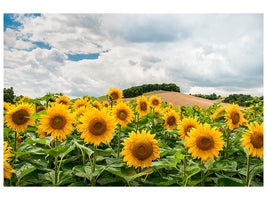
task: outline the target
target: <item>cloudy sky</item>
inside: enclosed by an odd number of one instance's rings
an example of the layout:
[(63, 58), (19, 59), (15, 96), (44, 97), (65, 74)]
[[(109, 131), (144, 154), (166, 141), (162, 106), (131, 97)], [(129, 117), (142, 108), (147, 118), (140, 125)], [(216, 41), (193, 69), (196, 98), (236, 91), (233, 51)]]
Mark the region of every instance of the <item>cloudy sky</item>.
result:
[(106, 94), (111, 86), (122, 90), (137, 85), (152, 83), (175, 83), (181, 88), (181, 92), (194, 94), (198, 93), (209, 94), (214, 92), (218, 95), (226, 96), (236, 93), (249, 94), (259, 96), (263, 96), (263, 14), (257, 14), (44, 14), (4, 14), (4, 87), (13, 87), (16, 95), (23, 95), (33, 98), (42, 96), (49, 92), (61, 92), (72, 98), (88, 95), (98, 97)]

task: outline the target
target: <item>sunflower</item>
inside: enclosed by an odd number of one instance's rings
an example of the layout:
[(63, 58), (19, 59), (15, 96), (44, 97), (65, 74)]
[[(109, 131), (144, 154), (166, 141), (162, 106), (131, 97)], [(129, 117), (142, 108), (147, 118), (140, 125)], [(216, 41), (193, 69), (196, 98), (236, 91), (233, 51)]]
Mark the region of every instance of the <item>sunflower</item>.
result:
[(46, 110), (46, 106), (37, 106), (37, 112), (39, 112), (45, 110)]
[(186, 140), (184, 139), (188, 137), (188, 133), (194, 128), (198, 128), (197, 127), (199, 124), (195, 118), (194, 118), (188, 117), (190, 118), (184, 118), (180, 124), (179, 123), (178, 129), (180, 133), (180, 139), (184, 140)]
[(54, 138), (58, 137), (56, 138), (60, 141), (62, 141), (62, 139), (66, 139), (66, 135), (70, 134), (73, 128), (72, 124), (75, 120), (75, 116), (68, 110), (66, 105), (62, 104), (53, 104), (52, 106), (47, 109), (47, 115), (41, 115), (40, 118), (40, 124), (37, 128), (46, 133), (51, 135)]
[(108, 101), (104, 101), (102, 104), (103, 106), (108, 108), (109, 106), (109, 105)]
[(61, 96), (60, 95), (56, 101), (56, 103), (60, 103), (58, 104), (62, 103), (60, 104), (70, 105), (71, 101), (70, 98), (64, 95)]
[(221, 137), (222, 133), (215, 128), (211, 128), (209, 124), (206, 124), (202, 125), (202, 124), (197, 126), (197, 128), (192, 129), (188, 134), (189, 137), (185, 137), (185, 146), (189, 147), (188, 152), (189, 153), (191, 153), (194, 158), (201, 158), (201, 160), (205, 163), (206, 163), (213, 160), (214, 156), (218, 158), (219, 151), (223, 149), (223, 141)]
[(244, 121), (245, 123), (244, 115), (240, 110), (238, 105), (234, 104), (226, 108), (226, 114), (225, 116), (227, 120), (227, 124), (230, 130), (234, 130), (232, 129), (239, 127)]
[(180, 119), (179, 115), (173, 110), (169, 112), (165, 115), (164, 119), (165, 121), (164, 125), (166, 129), (172, 130), (176, 128), (177, 126), (177, 124)]
[(32, 118), (27, 118), (30, 116), (34, 113), (34, 109), (30, 104), (26, 103), (21, 103), (9, 110), (8, 114), (5, 117), (5, 121), (7, 126), (11, 128), (17, 132), (22, 132), (26, 131), (28, 125), (34, 125), (34, 119)]
[(164, 108), (162, 112), (163, 112), (164, 116), (165, 115), (171, 111), (173, 110), (169, 107), (165, 107), (167, 108)]
[[(153, 111), (154, 114), (158, 115), (162, 113), (162, 111), (160, 107), (156, 107)], [(160, 118), (160, 116), (159, 116), (155, 118), (155, 120)]]
[(85, 95), (82, 97), (85, 101), (89, 101), (90, 100), (90, 96), (89, 95)]
[(248, 154), (248, 155), (252, 154), (254, 157), (258, 157), (262, 158), (263, 154), (263, 140), (264, 142), (263, 135), (263, 122), (260, 126), (256, 121), (255, 124), (252, 123), (248, 126), (249, 130), (245, 131), (246, 134), (242, 136), (241, 141), (243, 141), (241, 144), (246, 147), (243, 149), (249, 149)]
[(122, 91), (116, 88), (110, 88), (108, 93), (107, 94), (112, 101), (121, 101), (123, 96), (123, 95)]
[(77, 108), (74, 113), (76, 115), (74, 116), (78, 116), (82, 115), (87, 111), (88, 111), (87, 107), (83, 106), (82, 106), (78, 108)]
[(86, 100), (82, 99), (78, 99), (74, 102), (73, 107), (74, 112), (77, 108), (78, 108), (82, 106), (88, 106), (88, 102)]
[[(225, 120), (225, 115), (224, 117), (225, 114), (224, 113), (226, 112), (226, 108), (228, 107), (224, 106), (223, 107), (219, 107), (219, 108), (215, 110), (214, 114), (211, 116), (211, 120), (214, 122), (216, 118), (219, 120)], [(221, 115), (224, 114), (224, 115), (219, 117), (217, 116)]]
[(149, 102), (152, 107), (160, 107), (162, 102), (160, 98), (156, 96), (152, 96), (149, 98)]
[(82, 132), (81, 137), (87, 143), (91, 143), (95, 145), (93, 146), (98, 146), (101, 142), (105, 144), (108, 142), (106, 141), (111, 141), (112, 135), (113, 137), (112, 132), (114, 132), (116, 127), (116, 125), (114, 119), (108, 114), (103, 110), (100, 111), (96, 109), (93, 109), (93, 110), (86, 112), (80, 119), (81, 124), (79, 126), (79, 131)]
[(94, 102), (93, 100), (92, 106), (97, 109), (100, 110), (101, 110), (101, 103), (95, 100)]
[(141, 117), (145, 115), (150, 111), (149, 104), (149, 103), (146, 97), (142, 96), (140, 96), (136, 98), (137, 100), (137, 104), (136, 109), (139, 114)]
[(169, 106), (169, 108), (172, 109), (174, 108), (173, 102), (172, 104), (170, 101)]
[(160, 149), (157, 145), (158, 141), (154, 139), (155, 134), (151, 135), (149, 131), (142, 130), (141, 132), (139, 131), (138, 130), (136, 134), (133, 130), (129, 135), (129, 138), (125, 139), (123, 144), (124, 146), (123, 151), (122, 149), (121, 155), (124, 155), (123, 161), (128, 163), (126, 164), (130, 166), (131, 167), (132, 166), (136, 168), (139, 167), (144, 168), (144, 166), (148, 167), (151, 165), (152, 161), (156, 159), (156, 158), (160, 158), (158, 151)]
[(113, 108), (112, 113), (114, 118), (116, 122), (120, 124), (122, 127), (126, 127), (129, 122), (130, 124), (133, 114), (132, 109), (129, 107), (124, 103), (120, 103), (118, 104)]
[(7, 102), (4, 102), (3, 107), (4, 111), (7, 111), (12, 108), (12, 104)]
[(11, 177), (11, 173), (15, 172), (15, 170), (12, 170), (12, 168), (10, 164), (8, 162), (9, 157), (13, 156), (12, 155), (12, 153), (8, 150), (12, 148), (11, 147), (7, 147), (8, 145), (8, 143), (6, 142), (4, 142), (4, 151), (3, 149), (4, 153), (3, 165), (4, 167), (4, 178), (10, 179)]

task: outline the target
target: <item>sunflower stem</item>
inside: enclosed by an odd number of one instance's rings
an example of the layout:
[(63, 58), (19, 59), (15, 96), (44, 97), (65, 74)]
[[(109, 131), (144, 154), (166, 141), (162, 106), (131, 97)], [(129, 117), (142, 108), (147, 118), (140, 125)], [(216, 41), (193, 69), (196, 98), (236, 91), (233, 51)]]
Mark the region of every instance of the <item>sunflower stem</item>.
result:
[[(59, 183), (58, 182), (58, 156), (56, 156), (55, 159), (55, 184)], [(55, 147), (59, 146), (58, 145), (58, 140), (56, 136), (55, 143)]]
[(250, 168), (250, 155), (247, 155), (247, 171), (246, 180), (246, 184), (249, 188), (249, 182)]
[[(93, 160), (92, 173), (96, 172), (95, 171), (96, 160), (97, 154), (96, 149), (97, 151), (97, 146), (94, 146)], [(93, 176), (91, 183), (91, 186), (95, 186), (96, 182), (96, 178)]]
[(187, 186), (185, 185), (186, 175), (186, 155), (185, 153), (183, 160), (183, 168), (184, 166), (183, 175), (183, 186)]
[(228, 150), (229, 152), (229, 139), (230, 135), (230, 131), (231, 130), (227, 131), (226, 140), (227, 138), (226, 143), (226, 151), (225, 156), (227, 160), (229, 156)]
[(139, 114), (135, 115), (137, 116), (136, 119), (136, 134), (138, 130), (138, 124), (139, 118)]
[(15, 130), (15, 136), (14, 147), (14, 151), (16, 151), (16, 146), (17, 136), (17, 132)]
[(204, 168), (204, 164), (201, 160), (201, 166), (200, 164), (201, 168), (201, 186), (205, 186), (205, 175)]
[(118, 138), (118, 148), (117, 157), (119, 160), (120, 154), (120, 144), (121, 130), (121, 125), (119, 125)]

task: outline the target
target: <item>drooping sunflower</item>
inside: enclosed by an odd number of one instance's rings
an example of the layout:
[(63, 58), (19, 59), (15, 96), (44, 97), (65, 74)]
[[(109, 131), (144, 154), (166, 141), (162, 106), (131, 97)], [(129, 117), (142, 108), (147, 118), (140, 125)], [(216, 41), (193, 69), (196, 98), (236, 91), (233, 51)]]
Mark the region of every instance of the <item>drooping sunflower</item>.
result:
[(108, 142), (106, 141), (111, 141), (111, 139), (113, 135), (111, 134), (115, 131), (116, 125), (114, 119), (109, 114), (108, 115), (104, 109), (100, 111), (96, 109), (93, 109), (93, 110), (86, 112), (80, 119), (81, 124), (79, 126), (79, 130), (82, 134), (81, 133), (81, 138), (87, 143), (91, 143), (95, 145), (93, 146), (98, 146), (101, 142), (105, 144)]
[(70, 98), (64, 95), (63, 96), (59, 96), (57, 100), (56, 99), (56, 103), (68, 105), (70, 105), (71, 101)]
[(240, 111), (239, 106), (235, 104), (232, 105), (226, 108), (226, 114), (225, 116), (227, 120), (227, 124), (230, 130), (234, 130), (233, 129), (238, 127), (243, 124), (242, 123), (246, 121), (244, 118), (244, 114)]
[(120, 124), (122, 127), (126, 127), (128, 123), (130, 123), (133, 116), (133, 113), (131, 108), (126, 105), (126, 104), (121, 102), (121, 103), (118, 104), (113, 108), (112, 113), (114, 118), (116, 122)]
[(158, 141), (154, 139), (155, 134), (151, 136), (150, 131), (141, 130), (143, 131), (139, 132), (138, 130), (136, 134), (133, 130), (129, 135), (129, 138), (125, 139), (123, 143), (124, 147), (121, 153), (124, 156), (123, 161), (128, 163), (126, 164), (131, 167), (132, 166), (136, 168), (139, 167), (144, 168), (144, 166), (148, 167), (151, 165), (152, 161), (156, 159), (156, 158), (160, 158), (158, 151), (160, 149), (157, 145)]
[[(214, 121), (215, 121), (216, 117), (218, 120), (225, 120), (225, 116), (223, 114), (226, 112), (226, 108), (228, 107), (225, 106), (221, 106), (223, 107), (220, 107), (217, 109), (216, 110), (212, 116), (211, 115), (211, 120)], [(223, 115), (223, 116), (218, 117), (219, 115)]]
[(135, 99), (137, 99), (137, 103), (136, 110), (139, 114), (141, 117), (147, 114), (150, 110), (149, 103), (147, 98), (143, 96), (140, 96)]
[(180, 118), (178, 114), (173, 110), (169, 112), (165, 115), (164, 119), (165, 121), (164, 125), (166, 129), (171, 130), (175, 129), (177, 126), (178, 121), (179, 123)]
[(8, 113), (5, 117), (5, 121), (7, 126), (11, 128), (17, 132), (23, 132), (27, 130), (28, 125), (34, 125), (34, 119), (32, 118), (27, 118), (30, 116), (34, 113), (34, 107), (31, 105), (27, 103), (20, 103), (10, 109)]
[(74, 102), (73, 107), (73, 111), (74, 111), (78, 108), (82, 106), (88, 106), (88, 102), (86, 100), (82, 99), (78, 99)]
[(46, 106), (44, 106), (40, 105), (42, 106), (37, 106), (37, 112), (39, 112), (45, 110), (46, 110)]
[(116, 88), (110, 88), (108, 93), (107, 94), (112, 101), (117, 101), (117, 102), (122, 100), (123, 96), (123, 94), (121, 90)]
[(93, 101), (92, 104), (93, 107), (99, 110), (101, 110), (101, 103), (97, 101)]
[(190, 118), (184, 118), (178, 126), (178, 128), (180, 135), (180, 139), (185, 140), (186, 137), (189, 137), (188, 134), (193, 128), (198, 128), (196, 127), (200, 124), (197, 121), (197, 119), (189, 117)]
[(197, 128), (192, 129), (188, 134), (190, 136), (185, 138), (185, 146), (189, 148), (187, 153), (191, 153), (194, 158), (201, 158), (202, 162), (205, 163), (212, 161), (214, 157), (218, 157), (219, 151), (223, 149), (223, 146), (222, 133), (215, 128), (211, 128), (210, 125), (205, 123), (204, 125), (202, 124), (198, 125)]
[(65, 136), (70, 134), (73, 128), (72, 123), (74, 123), (75, 119), (75, 115), (71, 113), (70, 112), (67, 108), (69, 108), (65, 105), (56, 103), (47, 109), (47, 115), (41, 115), (40, 118), (40, 123), (38, 127), (37, 125), (37, 128), (46, 133), (51, 135), (54, 139), (56, 138), (60, 141), (67, 138)]
[(159, 97), (155, 96), (151, 96), (149, 99), (149, 102), (152, 107), (160, 107), (162, 102), (162, 101)]
[(11, 173), (15, 172), (15, 170), (12, 170), (12, 168), (10, 164), (8, 162), (9, 157), (13, 156), (11, 155), (13, 154), (9, 151), (11, 148), (12, 147), (8, 147), (7, 148), (8, 144), (7, 142), (4, 142), (4, 157), (3, 161), (4, 171), (4, 178), (10, 179), (11, 177)]
[(243, 149), (249, 149), (248, 154), (249, 155), (253, 154), (252, 155), (252, 156), (262, 158), (263, 154), (263, 140), (264, 142), (263, 135), (263, 122), (260, 126), (256, 121), (255, 124), (252, 123), (248, 126), (249, 130), (245, 131), (245, 135), (242, 136), (241, 141), (243, 141), (241, 144), (246, 147)]

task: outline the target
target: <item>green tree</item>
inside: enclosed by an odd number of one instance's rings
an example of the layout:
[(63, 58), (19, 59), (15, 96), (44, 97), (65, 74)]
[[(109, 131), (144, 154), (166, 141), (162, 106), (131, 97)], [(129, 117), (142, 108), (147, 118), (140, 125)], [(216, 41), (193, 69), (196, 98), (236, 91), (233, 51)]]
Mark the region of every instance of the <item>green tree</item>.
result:
[(15, 97), (13, 89), (13, 87), (9, 87), (11, 88), (4, 88), (4, 101), (7, 102), (14, 104), (14, 101), (13, 101)]

